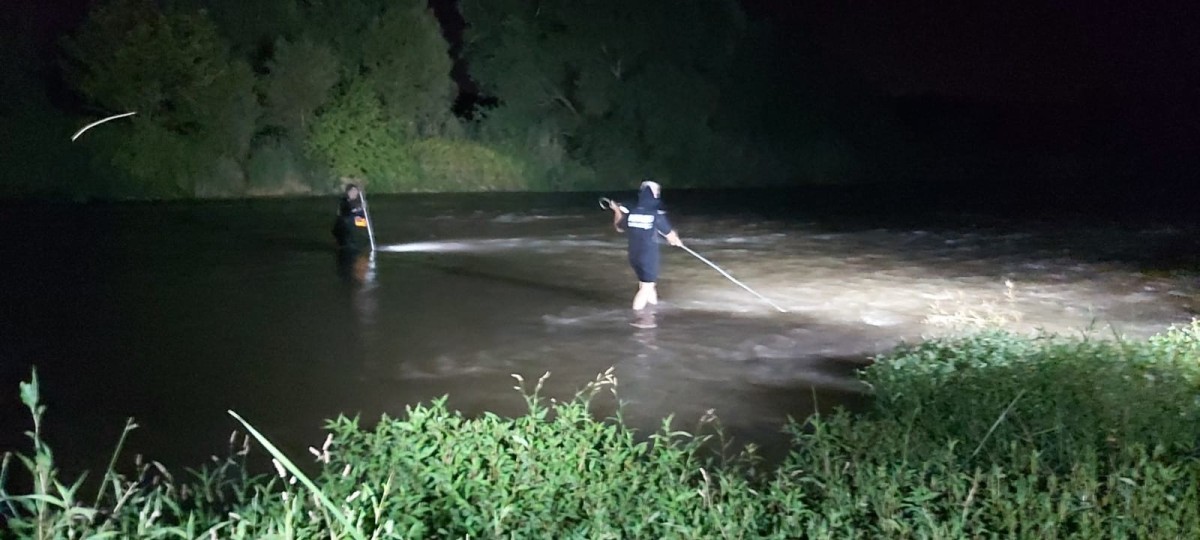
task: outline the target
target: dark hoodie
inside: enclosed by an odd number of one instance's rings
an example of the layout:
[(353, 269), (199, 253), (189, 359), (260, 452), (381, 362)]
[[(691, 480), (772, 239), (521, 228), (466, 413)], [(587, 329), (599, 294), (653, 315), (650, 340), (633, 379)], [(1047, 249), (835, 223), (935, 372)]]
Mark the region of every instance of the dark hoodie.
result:
[(365, 212), (361, 196), (352, 201), (344, 193), (339, 202), (338, 213), (332, 231), (339, 247), (355, 248), (357, 243), (356, 239), (358, 226), (356, 220), (365, 219)]
[(629, 260), (640, 280), (644, 282), (656, 282), (659, 263), (658, 234), (667, 235), (673, 230), (661, 203), (661, 199), (654, 197), (653, 192), (649, 187), (643, 187), (639, 192), (637, 205), (622, 218), (621, 225), (627, 231), (628, 241)]

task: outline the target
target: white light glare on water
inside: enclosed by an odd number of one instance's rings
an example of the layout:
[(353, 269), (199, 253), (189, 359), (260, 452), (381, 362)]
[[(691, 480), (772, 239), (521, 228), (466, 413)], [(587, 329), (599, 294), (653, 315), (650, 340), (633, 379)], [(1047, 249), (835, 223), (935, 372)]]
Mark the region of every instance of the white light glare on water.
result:
[(395, 244), (390, 245), (380, 246), (378, 250), (385, 252), (403, 253), (426, 252), (453, 252), (472, 251), (472, 245), (465, 242), (417, 242), (413, 243)]

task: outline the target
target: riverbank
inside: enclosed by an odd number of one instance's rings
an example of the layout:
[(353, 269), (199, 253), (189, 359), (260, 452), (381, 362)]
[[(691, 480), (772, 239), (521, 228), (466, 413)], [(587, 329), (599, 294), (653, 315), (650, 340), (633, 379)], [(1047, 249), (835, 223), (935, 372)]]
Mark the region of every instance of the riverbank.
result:
[[(317, 459), (311, 488), (300, 471), (279, 463), (278, 474), (253, 476), (243, 467), (255, 440), (238, 437), (226, 455), (189, 474), (142, 463), (134, 472), (107, 471), (99, 496), (69, 487), (74, 479), (55, 478), (51, 454), (40, 438), (26, 459), (5, 459), (10, 481), (30, 469), (35, 479), (32, 494), (6, 494), (0, 505), (11, 533), (32, 539), (111, 532), (121, 537), (184, 536), (230, 538), (502, 537), (751, 538), (940, 537), (1188, 537), (1200, 527), (1200, 321), (1141, 341), (1046, 336), (1031, 338), (992, 332), (926, 342), (883, 355), (860, 375), (873, 389), (874, 402), (864, 413), (815, 416), (787, 426), (793, 448), (781, 465), (764, 467), (753, 452), (707, 452), (722, 442), (718, 421), (708, 422), (689, 434), (669, 425), (648, 439), (623, 426), (619, 418), (597, 422), (589, 412), (589, 401), (600, 392), (619, 392), (616, 379), (605, 373), (568, 403), (540, 399), (541, 383), (517, 381), (530, 413), (513, 419), (487, 414), (471, 419), (449, 410), (443, 400), (411, 408), (404, 419), (383, 419), (371, 430), (346, 417), (329, 422), (329, 438), (304, 459)], [(24, 384), (21, 398), (41, 417), (36, 384)]]

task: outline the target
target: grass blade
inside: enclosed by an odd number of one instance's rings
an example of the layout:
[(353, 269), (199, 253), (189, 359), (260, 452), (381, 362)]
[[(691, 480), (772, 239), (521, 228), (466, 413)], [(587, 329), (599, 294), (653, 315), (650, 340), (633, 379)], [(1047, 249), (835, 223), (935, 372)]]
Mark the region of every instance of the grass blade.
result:
[(356, 540), (366, 540), (366, 537), (349, 520), (341, 511), (303, 472), (263, 435), (235, 412), (229, 409), (228, 413), (242, 424), (247, 430), (277, 460), (307, 488), (346, 529)]

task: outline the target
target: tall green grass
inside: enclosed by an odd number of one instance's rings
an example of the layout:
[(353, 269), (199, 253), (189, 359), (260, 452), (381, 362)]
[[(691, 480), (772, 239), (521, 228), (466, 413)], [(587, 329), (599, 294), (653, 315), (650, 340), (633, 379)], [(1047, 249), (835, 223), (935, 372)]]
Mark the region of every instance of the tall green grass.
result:
[(34, 419), (30, 453), (5, 458), (4, 475), (12, 469), (33, 479), (29, 493), (0, 493), (0, 511), (8, 517), (6, 532), (18, 538), (1010, 538), (1195, 538), (1200, 528), (1200, 323), (1193, 323), (1141, 342), (985, 333), (905, 347), (883, 357), (861, 374), (874, 390), (875, 402), (866, 412), (824, 414), (785, 426), (793, 448), (782, 464), (762, 464), (751, 450), (728, 455), (703, 450), (721, 434), (711, 423), (689, 433), (673, 428), (669, 419), (657, 433), (642, 436), (624, 427), (619, 417), (597, 421), (588, 405), (597, 392), (617, 391), (611, 373), (601, 375), (569, 402), (547, 400), (518, 380), (530, 412), (514, 419), (488, 414), (471, 419), (448, 409), (444, 400), (411, 407), (403, 418), (384, 418), (370, 429), (345, 416), (329, 422), (329, 439), (313, 452), (318, 472), (310, 478), (262, 438), (276, 460), (275, 474), (251, 475), (244, 466), (250, 439), (231, 440), (228, 456), (200, 469), (175, 474), (153, 463), (137, 463), (131, 475), (107, 470), (99, 496), (83, 498), (79, 479), (67, 484), (54, 469), (53, 455), (40, 433), (43, 413), (35, 377), (20, 392)]

